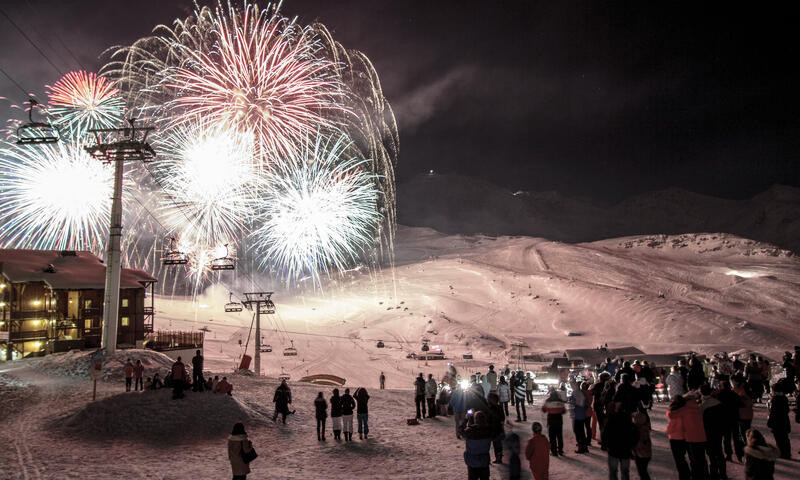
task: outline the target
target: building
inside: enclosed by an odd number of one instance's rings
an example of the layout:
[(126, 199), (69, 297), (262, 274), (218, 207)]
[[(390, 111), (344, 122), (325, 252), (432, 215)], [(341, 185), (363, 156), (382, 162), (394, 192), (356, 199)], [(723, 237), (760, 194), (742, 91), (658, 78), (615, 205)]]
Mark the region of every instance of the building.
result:
[[(11, 359), (78, 348), (97, 348), (101, 344), (102, 323), (106, 267), (98, 257), (87, 251), (71, 251), (0, 249), (0, 359)], [(119, 347), (141, 346), (145, 333), (153, 330), (153, 289), (156, 279), (142, 270), (123, 268), (121, 274), (119, 321), (117, 343)]]

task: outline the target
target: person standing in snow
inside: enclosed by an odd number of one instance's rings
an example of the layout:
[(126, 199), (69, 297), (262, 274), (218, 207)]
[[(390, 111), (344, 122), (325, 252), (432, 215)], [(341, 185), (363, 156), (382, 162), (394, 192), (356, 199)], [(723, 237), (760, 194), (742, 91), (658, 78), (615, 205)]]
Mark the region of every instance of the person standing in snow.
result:
[(426, 414), (425, 393), (426, 382), (425, 381), (422, 373), (420, 372), (414, 383), (415, 391), (416, 419), (420, 419), (425, 418)]
[(133, 375), (134, 371), (134, 366), (129, 358), (124, 366), (125, 381), (126, 387), (126, 393), (131, 391)]
[[(514, 385), (513, 392), (517, 417), (517, 422), (527, 422), (527, 415), (525, 407), (526, 394), (525, 389), (526, 387), (522, 371), (521, 370), (516, 373), (516, 381)], [(519, 414), (521, 409), (521, 415)]]
[(381, 390), (385, 389), (385, 382), (386, 378), (384, 374), (384, 372), (381, 372), (379, 377), (380, 389)]
[(346, 388), (344, 394), (341, 398), (342, 419), (344, 436), (346, 441), (352, 441), (353, 427), (353, 414), (356, 404), (353, 398), (350, 394), (349, 388)]
[(532, 427), (533, 434), (527, 444), (525, 452), (526, 459), (528, 460), (530, 469), (533, 475), (534, 480), (549, 480), (549, 458), (548, 454), (549, 442), (547, 438), (542, 433), (542, 425), (538, 422), (533, 422)]
[(427, 404), (427, 410), (428, 418), (432, 418), (436, 417), (436, 397), (438, 386), (432, 374), (428, 374), (428, 379), (425, 384), (425, 396)]
[(323, 396), (323, 392), (319, 392), (314, 402), (316, 423), (316, 426), (318, 441), (325, 441), (325, 426), (327, 415), (328, 404)]
[(771, 430), (774, 436), (776, 445), (780, 453), (780, 457), (784, 459), (791, 459), (791, 449), (789, 435), (791, 431), (791, 425), (789, 417), (789, 402), (784, 392), (784, 388), (780, 383), (776, 383), (773, 387), (773, 394), (771, 400), (767, 425)]
[[(362, 439), (368, 438), (369, 429), (368, 422), (368, 402), (370, 397), (367, 391), (364, 387), (359, 387), (355, 392), (353, 396), (357, 405), (356, 415), (357, 413), (357, 419), (359, 438)], [(363, 437), (362, 434), (362, 429), (363, 431)]]
[(490, 365), (488, 373), (486, 375), (486, 379), (488, 382), (490, 387), (490, 391), (497, 391), (497, 374), (494, 370), (494, 365)]
[(231, 466), (233, 476), (233, 480), (246, 480), (246, 476), (250, 473), (249, 463), (245, 462), (243, 455), (252, 451), (252, 442), (249, 441), (243, 423), (236, 423), (233, 428), (231, 434), (228, 439), (228, 456)]
[(342, 410), (341, 399), (338, 388), (334, 388), (330, 400), (332, 427), (335, 441), (340, 439), (342, 427)]
[(547, 414), (548, 433), (550, 442), (551, 456), (564, 455), (563, 446), (563, 416), (566, 409), (563, 401), (557, 391), (551, 387), (549, 396), (542, 406), (542, 411)]
[(500, 376), (497, 389), (498, 398), (500, 403), (503, 407), (506, 418), (509, 414), (508, 404), (511, 398), (511, 391), (509, 386), (506, 380), (505, 376)]
[(460, 431), (461, 425), (465, 419), (466, 407), (466, 392), (462, 389), (460, 384), (456, 383), (450, 399), (450, 404), (453, 410), (456, 433), (457, 438), (461, 439)]
[(286, 416), (290, 414), (289, 406), (292, 402), (291, 391), (285, 380), (282, 380), (280, 385), (276, 389), (273, 399), (275, 406), (275, 410), (272, 419), (274, 423), (280, 413), (282, 417), (282, 423), (286, 424)]
[(134, 367), (134, 374), (135, 380), (134, 391), (138, 391), (143, 390), (143, 377), (144, 367), (141, 362), (141, 360), (137, 360), (136, 364)]
[(179, 399), (184, 397), (184, 379), (186, 376), (186, 370), (181, 358), (179, 355), (176, 361), (173, 365), (171, 371), (171, 380), (170, 382), (173, 388), (173, 399)]
[(461, 435), (466, 439), (465, 450), (463, 455), (468, 471), (468, 480), (488, 480), (490, 477), (490, 451), (492, 440), (492, 433), (488, 423), (486, 412), (479, 411), (469, 417), (465, 426), (461, 431)]
[(203, 357), (201, 354), (201, 350), (196, 350), (196, 355), (192, 359), (192, 364), (193, 368), (192, 375), (192, 390), (196, 392), (202, 392), (204, 389), (203, 366)]

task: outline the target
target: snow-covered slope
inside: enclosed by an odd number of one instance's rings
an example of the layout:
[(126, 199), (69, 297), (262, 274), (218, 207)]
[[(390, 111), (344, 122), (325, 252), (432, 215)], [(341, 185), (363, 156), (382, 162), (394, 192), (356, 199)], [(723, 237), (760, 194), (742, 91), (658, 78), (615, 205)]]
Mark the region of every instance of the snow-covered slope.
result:
[[(279, 291), (274, 294), (278, 314), (262, 317), (263, 338), (274, 350), (261, 356), (264, 372), (273, 376), (285, 371), (295, 379), (308, 374), (330, 373), (347, 378), (348, 384), (376, 386), (379, 372), (386, 371), (390, 388), (409, 388), (409, 376), (423, 365), (405, 357), (410, 352), (420, 353), (423, 337), (442, 347), (449, 358), (460, 361), (463, 354), (472, 353), (476, 365), (492, 363), (504, 364), (513, 358), (512, 342), (523, 341), (535, 352), (632, 344), (649, 353), (695, 350), (705, 352), (732, 351), (746, 347), (776, 356), (800, 342), (795, 322), (800, 313), (800, 261), (786, 250), (725, 234), (698, 234), (631, 237), (580, 244), (567, 244), (526, 237), (449, 236), (424, 228), (401, 228), (397, 239), (397, 267), (368, 275), (361, 273), (329, 286), (323, 293), (298, 295)], [(248, 312), (229, 314), (222, 312), (228, 291), (220, 287), (210, 289), (195, 302), (182, 298), (157, 298), (156, 328), (209, 329), (205, 350), (208, 363), (218, 370), (230, 370), (244, 350), (252, 318)], [(299, 349), (298, 357), (284, 357), (281, 351), (292, 344)], [(426, 369), (445, 371), (443, 361)], [(376, 348), (378, 339), (384, 342), (387, 348)]]

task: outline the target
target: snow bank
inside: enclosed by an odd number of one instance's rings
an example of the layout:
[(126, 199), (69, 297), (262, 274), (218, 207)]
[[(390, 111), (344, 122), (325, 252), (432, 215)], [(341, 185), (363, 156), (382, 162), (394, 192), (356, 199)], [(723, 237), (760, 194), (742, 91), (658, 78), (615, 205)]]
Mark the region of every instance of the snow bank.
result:
[(78, 410), (52, 419), (51, 428), (73, 437), (77, 436), (89, 440), (101, 440), (111, 436), (117, 439), (140, 439), (158, 443), (162, 441), (171, 443), (199, 438), (224, 437), (236, 422), (244, 422), (248, 425), (263, 424), (266, 418), (235, 397), (219, 394), (186, 392), (184, 399), (172, 400), (172, 389), (161, 389), (155, 391), (120, 393), (85, 405)]
[[(151, 376), (158, 371), (162, 378), (169, 372), (174, 361), (164, 354), (155, 351), (143, 349), (131, 349), (127, 350), (119, 350), (110, 356), (104, 358), (102, 380), (109, 381), (122, 381), (124, 377), (124, 365), (128, 358), (135, 364), (136, 360), (141, 360), (145, 368), (144, 377)], [(65, 353), (58, 353), (35, 359), (29, 359), (30, 366), (42, 374), (50, 376), (88, 378), (91, 365), (91, 351), (82, 351), (72, 350)], [(187, 371), (191, 374), (191, 364), (190, 359), (184, 359), (187, 364)]]

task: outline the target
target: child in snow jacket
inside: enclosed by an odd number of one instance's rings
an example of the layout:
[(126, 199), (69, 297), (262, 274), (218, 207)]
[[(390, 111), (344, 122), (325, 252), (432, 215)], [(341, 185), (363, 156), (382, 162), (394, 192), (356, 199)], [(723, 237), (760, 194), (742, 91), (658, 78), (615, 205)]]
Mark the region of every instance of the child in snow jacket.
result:
[(550, 444), (547, 438), (542, 433), (542, 425), (538, 422), (534, 422), (532, 426), (533, 435), (528, 441), (525, 452), (525, 457), (529, 462), (529, 466), (535, 480), (548, 480), (549, 476), (549, 456), (548, 451)]

